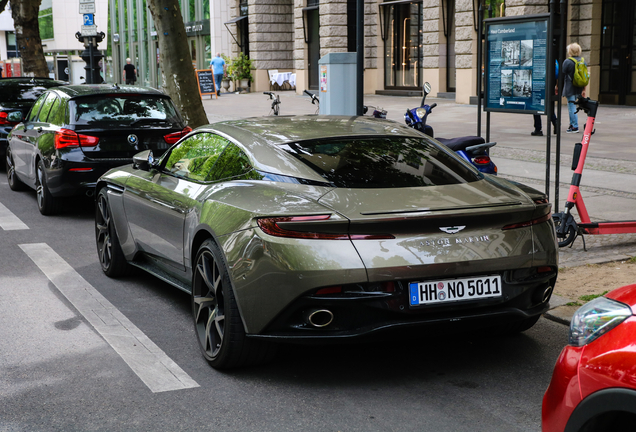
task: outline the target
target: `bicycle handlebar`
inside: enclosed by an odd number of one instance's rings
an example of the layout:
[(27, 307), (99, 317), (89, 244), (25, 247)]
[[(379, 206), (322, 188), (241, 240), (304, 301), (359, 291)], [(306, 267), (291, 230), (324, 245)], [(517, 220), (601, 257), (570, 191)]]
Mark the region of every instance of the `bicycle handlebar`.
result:
[(270, 99), (273, 99), (274, 95), (274, 93), (272, 92), (263, 92), (263, 94), (271, 96), (270, 97)]

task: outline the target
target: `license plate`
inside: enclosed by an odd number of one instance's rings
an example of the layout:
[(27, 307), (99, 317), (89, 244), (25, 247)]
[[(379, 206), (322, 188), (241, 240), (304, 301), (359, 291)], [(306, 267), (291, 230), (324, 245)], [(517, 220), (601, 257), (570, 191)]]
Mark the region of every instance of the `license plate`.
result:
[(414, 282), (409, 284), (409, 301), (411, 306), (415, 306), (477, 299), (502, 297), (501, 280), (499, 275), (493, 276), (488, 276), (421, 282)]

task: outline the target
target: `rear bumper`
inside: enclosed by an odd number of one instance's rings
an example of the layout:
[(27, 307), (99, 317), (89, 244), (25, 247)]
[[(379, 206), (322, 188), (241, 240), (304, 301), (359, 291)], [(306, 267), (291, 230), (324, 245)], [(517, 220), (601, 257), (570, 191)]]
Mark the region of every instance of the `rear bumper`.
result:
[[(396, 283), (396, 292), (388, 293), (349, 294), (345, 296), (330, 296), (306, 295), (293, 302), (260, 334), (250, 336), (260, 338), (294, 342), (327, 341), (362, 339), (384, 333), (396, 331), (410, 334), (411, 329), (418, 335), (448, 333), (499, 326), (504, 330), (506, 325), (522, 321), (547, 312), (549, 305), (549, 298), (545, 298), (546, 289), (549, 297), (556, 278), (556, 269), (552, 274), (523, 283), (505, 283), (503, 287), (503, 296), (499, 298), (476, 300), (415, 308), (408, 305), (408, 286), (404, 283)], [(333, 321), (325, 327), (317, 328), (309, 324), (308, 317), (315, 310), (326, 310), (333, 314)], [(502, 280), (509, 280), (511, 272), (504, 272)]]
[(75, 160), (72, 158), (58, 158), (46, 171), (47, 185), (52, 195), (56, 197), (67, 197), (79, 195), (85, 195), (92, 196), (98, 179), (109, 170), (116, 167), (132, 163), (132, 160), (124, 159), (110, 160), (91, 160), (83, 159)]

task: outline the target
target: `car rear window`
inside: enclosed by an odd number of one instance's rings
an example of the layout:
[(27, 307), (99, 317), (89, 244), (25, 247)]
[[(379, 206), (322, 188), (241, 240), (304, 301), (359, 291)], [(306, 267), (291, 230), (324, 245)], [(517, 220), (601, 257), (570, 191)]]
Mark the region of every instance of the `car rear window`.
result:
[(70, 124), (79, 125), (98, 125), (115, 124), (123, 126), (131, 126), (159, 124), (166, 124), (178, 126), (181, 122), (180, 118), (170, 99), (164, 97), (141, 95), (100, 95), (80, 97), (69, 101)]
[(28, 82), (20, 83), (11, 82), (4, 85), (0, 81), (0, 102), (9, 103), (25, 103), (29, 105), (33, 104), (38, 98), (43, 93), (49, 88), (46, 86), (33, 84)]
[(284, 150), (311, 168), (336, 187), (355, 188), (393, 188), (447, 185), (476, 181), (482, 178), (480, 174), (454, 156), (443, 150), (425, 138), (395, 137), (367, 137), (361, 138), (322, 139), (282, 145)]

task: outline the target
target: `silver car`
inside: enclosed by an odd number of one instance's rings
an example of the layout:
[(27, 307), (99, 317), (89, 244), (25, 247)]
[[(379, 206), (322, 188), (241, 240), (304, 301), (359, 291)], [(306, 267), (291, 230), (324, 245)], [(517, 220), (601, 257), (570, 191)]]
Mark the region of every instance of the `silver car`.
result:
[(191, 294), (195, 329), (203, 355), (214, 368), (228, 368), (265, 361), (274, 355), (276, 341), (331, 341), (367, 337), (388, 332), (426, 334), (427, 329), (445, 330), (487, 328), (516, 332), (530, 328), (546, 310), (557, 275), (558, 259), (554, 227), (545, 195), (531, 188), (481, 173), (433, 140), (394, 122), (372, 118), (306, 116), (302, 117), (258, 118), (218, 123), (199, 128), (187, 135), (156, 161), (148, 150), (135, 156), (133, 166), (111, 169), (97, 183), (96, 239), (103, 272), (112, 277), (123, 275), (134, 265)]

